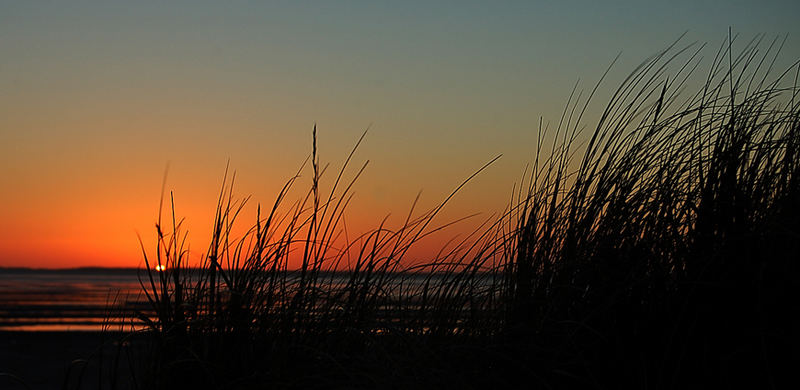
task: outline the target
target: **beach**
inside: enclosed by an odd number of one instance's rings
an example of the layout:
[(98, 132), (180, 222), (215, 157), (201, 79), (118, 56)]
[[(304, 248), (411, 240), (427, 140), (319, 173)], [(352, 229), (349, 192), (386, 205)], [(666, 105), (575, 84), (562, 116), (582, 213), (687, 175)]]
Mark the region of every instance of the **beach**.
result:
[[(101, 388), (98, 384), (98, 365), (100, 361), (108, 365), (115, 351), (113, 340), (118, 339), (118, 334), (110, 333), (73, 331), (50, 331), (36, 332), (0, 331), (0, 373), (11, 374), (21, 379), (31, 389), (39, 389), (76, 388), (79, 381), (82, 389), (94, 389)], [(26, 387), (7, 377), (0, 377), (0, 389), (23, 389)], [(107, 388), (110, 378), (103, 376)], [(127, 364), (121, 364), (120, 368), (127, 371)], [(120, 388), (126, 388), (123, 384)]]
[[(100, 362), (105, 365), (106, 374), (114, 360), (125, 323), (130, 324), (131, 314), (141, 306), (136, 269), (91, 269), (59, 270), (3, 269), (0, 273), (0, 361), (0, 373), (15, 375), (32, 389), (72, 388), (76, 388), (79, 383), (82, 389), (98, 388)], [(0, 389), (26, 388), (16, 380), (6, 376), (0, 378)], [(108, 388), (110, 377), (106, 375), (104, 379)], [(127, 364), (118, 366), (127, 371)], [(124, 360), (125, 354), (119, 356)]]

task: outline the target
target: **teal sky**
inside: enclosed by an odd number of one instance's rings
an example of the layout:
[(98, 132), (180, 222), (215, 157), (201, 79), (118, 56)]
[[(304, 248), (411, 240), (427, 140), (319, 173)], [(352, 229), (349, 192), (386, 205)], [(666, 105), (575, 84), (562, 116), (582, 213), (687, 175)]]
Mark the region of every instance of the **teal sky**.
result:
[(505, 205), (513, 185), (531, 156), (539, 116), (555, 122), (577, 78), (588, 90), (618, 54), (623, 53), (608, 80), (609, 87), (620, 81), (634, 66), (687, 32), (684, 42), (710, 42), (708, 57), (727, 36), (729, 26), (746, 41), (758, 34), (788, 36), (779, 68), (800, 58), (800, 1), (643, 1), (417, 2), (107, 2), (66, 2), (0, 1), (0, 176), (6, 189), (0, 195), (0, 265), (93, 265), (112, 257), (115, 265), (125, 265), (138, 255), (134, 230), (148, 232), (155, 214), (164, 166), (171, 163), (169, 183), (196, 233), (195, 240), (203, 242), (226, 160), (239, 172), (239, 192), (266, 203), (309, 153), (311, 127), (317, 122), (322, 159), (338, 165), (360, 133), (371, 124), (371, 131), (356, 159), (372, 161), (357, 188), (352, 220), (370, 223), (390, 211), (402, 215), (419, 190), (423, 190), (425, 205), (439, 201), (465, 177), (499, 153), (505, 156), (467, 188), (450, 209), (451, 216), (498, 212)]

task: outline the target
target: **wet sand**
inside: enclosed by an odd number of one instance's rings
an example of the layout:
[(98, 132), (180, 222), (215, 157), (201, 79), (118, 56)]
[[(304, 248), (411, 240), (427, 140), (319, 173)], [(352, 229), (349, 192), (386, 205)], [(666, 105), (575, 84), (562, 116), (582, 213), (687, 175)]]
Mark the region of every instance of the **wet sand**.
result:
[(138, 312), (147, 312), (149, 308), (140, 298), (140, 289), (136, 270), (124, 269), (33, 270), (27, 269), (0, 269), (0, 332), (33, 331), (42, 332), (119, 330), (129, 324)]

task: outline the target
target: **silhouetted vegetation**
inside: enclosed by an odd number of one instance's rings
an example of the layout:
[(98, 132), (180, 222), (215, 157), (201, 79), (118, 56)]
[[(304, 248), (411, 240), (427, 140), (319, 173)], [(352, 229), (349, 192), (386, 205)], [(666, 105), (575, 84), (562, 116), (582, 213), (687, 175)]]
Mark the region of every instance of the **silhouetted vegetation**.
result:
[(614, 92), (601, 115), (587, 128), (584, 113), (590, 99), (573, 93), (557, 126), (540, 125), (534, 161), (514, 193), (507, 212), (420, 266), (404, 260), (410, 247), (437, 228), (433, 220), (449, 198), (430, 212), (411, 211), (402, 226), (392, 228), (384, 223), (359, 237), (348, 237), (342, 217), (350, 201), (350, 189), (364, 167), (349, 171), (352, 153), (326, 191), (320, 183), (327, 170), (318, 161), (316, 147), (304, 169), (310, 172), (310, 190), (291, 204), (286, 195), (302, 178), (298, 175), (287, 182), (271, 208), (260, 208), (255, 224), (241, 237), (231, 232), (244, 203), (232, 198), (233, 179), (225, 181), (219, 199), (211, 243), (199, 268), (189, 267), (181, 222), (172, 214), (166, 224), (159, 220), (155, 252), (146, 252), (142, 282), (153, 312), (141, 318), (146, 324), (126, 383), (141, 389), (208, 388), (501, 388), (521, 383), (534, 388), (594, 387), (677, 388), (750, 384), (769, 389), (788, 378), (797, 356), (795, 277), (800, 256), (800, 112), (796, 64), (784, 72), (772, 68), (780, 45), (763, 45), (757, 39), (735, 54), (730, 41), (721, 46), (697, 89), (701, 47), (669, 48), (641, 64)]
[[(555, 382), (602, 387), (673, 388), (748, 385), (771, 388), (788, 379), (791, 362), (796, 360), (797, 333), (791, 321), (799, 309), (791, 294), (798, 256), (800, 116), (796, 66), (773, 77), (774, 44), (763, 54), (752, 41), (740, 55), (731, 54), (729, 43), (716, 54), (706, 80), (695, 95), (678, 94), (693, 71), (699, 51), (689, 53), (678, 73), (667, 78), (663, 71), (674, 59), (671, 49), (644, 63), (617, 89), (598, 122), (580, 159), (573, 159), (572, 142), (578, 138), (578, 126), (569, 127), (573, 114), (582, 109), (574, 102), (556, 132), (565, 136), (533, 169), (528, 191), (522, 199), (510, 288), (510, 316), (504, 326), (533, 345), (550, 347), (549, 366), (566, 375)], [(780, 87), (788, 75), (790, 87)]]

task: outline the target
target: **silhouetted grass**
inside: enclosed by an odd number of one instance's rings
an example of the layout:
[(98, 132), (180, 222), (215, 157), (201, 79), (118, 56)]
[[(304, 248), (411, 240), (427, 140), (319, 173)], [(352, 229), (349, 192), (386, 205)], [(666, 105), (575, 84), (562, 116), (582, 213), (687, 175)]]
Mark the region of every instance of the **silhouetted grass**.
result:
[(242, 236), (234, 236), (234, 225), (245, 203), (232, 198), (233, 179), (223, 181), (211, 242), (200, 267), (189, 267), (181, 223), (172, 212), (167, 225), (159, 219), (155, 252), (144, 252), (143, 288), (153, 309), (141, 317), (147, 326), (131, 379), (136, 388), (497, 388), (523, 383), (530, 387), (671, 388), (749, 384), (761, 387), (776, 387), (797, 360), (796, 303), (792, 296), (798, 256), (800, 117), (796, 65), (781, 74), (773, 69), (776, 41), (763, 52), (757, 39), (735, 55), (730, 41), (720, 47), (700, 88), (692, 92), (690, 78), (697, 77), (700, 47), (670, 48), (645, 61), (617, 88), (600, 117), (587, 129), (584, 114), (589, 100), (573, 94), (554, 130), (540, 124), (534, 162), (503, 215), (482, 225), (473, 235), (449, 245), (426, 264), (409, 265), (405, 253), (424, 236), (439, 229), (433, 219), (447, 202), (419, 216), (413, 208), (402, 225), (390, 228), (385, 220), (360, 237), (348, 237), (342, 217), (351, 200), (350, 189), (365, 166), (349, 172), (352, 152), (326, 191), (320, 183), (326, 169), (318, 163), (315, 139), (309, 167), (310, 189), (293, 204), (286, 197), (301, 175), (289, 180), (271, 207), (259, 210), (255, 224)]
[(368, 387), (388, 385), (397, 380), (408, 381), (419, 362), (410, 359), (441, 353), (435, 343), (486, 337), (498, 332), (501, 318), (497, 311), (501, 288), (497, 278), (497, 224), (485, 227), (474, 236), (443, 252), (429, 264), (410, 266), (401, 262), (406, 252), (421, 238), (442, 228), (430, 225), (449, 198), (433, 210), (416, 217), (413, 207), (401, 227), (390, 230), (384, 221), (375, 229), (350, 240), (342, 226), (343, 213), (350, 201), (350, 187), (364, 169), (363, 165), (348, 181), (343, 181), (352, 153), (338, 173), (329, 192), (323, 193), (319, 185), (322, 174), (314, 144), (311, 162), (311, 189), (298, 201), (284, 208), (285, 197), (300, 175), (290, 178), (266, 214), (259, 205), (256, 223), (241, 237), (233, 237), (234, 223), (245, 202), (232, 198), (233, 178), (221, 189), (210, 247), (200, 268), (188, 268), (185, 240), (173, 211), (170, 231), (164, 232), (162, 221), (157, 223), (157, 243), (154, 257), (144, 252), (145, 267), (141, 285), (152, 307), (152, 316), (142, 316), (153, 339), (152, 354), (143, 360), (141, 379), (143, 388), (167, 388), (201, 386), (251, 386), (260, 382), (292, 387), (343, 385)]
[(791, 362), (796, 360), (797, 333), (790, 319), (799, 312), (796, 301), (790, 298), (798, 255), (798, 158), (800, 131), (796, 66), (774, 77), (775, 42), (763, 53), (754, 40), (738, 55), (732, 54), (730, 41), (720, 48), (704, 83), (696, 94), (678, 93), (695, 66), (697, 52), (685, 52), (689, 59), (669, 78), (664, 71), (676, 61), (670, 49), (645, 62), (617, 89), (590, 136), (580, 158), (575, 160), (573, 143), (580, 130), (572, 116), (582, 112), (578, 101), (569, 104), (555, 134), (564, 136), (547, 155), (540, 150), (522, 200), (511, 280), (508, 328), (530, 338), (530, 343), (551, 345), (559, 357), (551, 362), (570, 376), (565, 382), (602, 387), (625, 385), (640, 388), (683, 388), (687, 385), (725, 386), (748, 384), (760, 387), (777, 386), (779, 378), (788, 379)]

